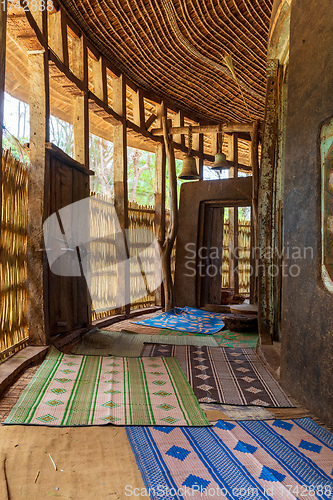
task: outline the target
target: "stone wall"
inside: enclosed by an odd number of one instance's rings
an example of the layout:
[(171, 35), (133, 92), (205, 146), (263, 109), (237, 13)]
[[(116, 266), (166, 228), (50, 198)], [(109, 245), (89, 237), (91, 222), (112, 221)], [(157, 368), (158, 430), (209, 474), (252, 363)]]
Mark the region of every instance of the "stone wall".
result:
[[(290, 256), (285, 258), (285, 264), (299, 266), (299, 276), (293, 277), (289, 275), (283, 278), (281, 341), (282, 356), (281, 373), (282, 385), (295, 397), (329, 425), (333, 427), (333, 294), (326, 290), (321, 279), (321, 168), (319, 150), (319, 136), (322, 123), (333, 115), (333, 29), (332, 4), (331, 0), (303, 0), (292, 2), (291, 22), (287, 123), (286, 133), (284, 201), (284, 245), (290, 249)], [(303, 254), (303, 258), (297, 258), (297, 253), (291, 249), (298, 247)], [(304, 256), (304, 248), (313, 248), (313, 257), (309, 249)]]

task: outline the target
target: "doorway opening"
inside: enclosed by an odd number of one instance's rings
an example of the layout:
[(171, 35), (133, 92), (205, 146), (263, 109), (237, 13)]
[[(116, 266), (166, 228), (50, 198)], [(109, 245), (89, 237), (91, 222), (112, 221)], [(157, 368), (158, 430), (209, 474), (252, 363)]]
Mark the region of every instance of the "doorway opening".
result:
[(231, 202), (203, 202), (200, 211), (197, 271), (197, 277), (198, 303), (200, 307), (210, 304), (239, 304), (250, 299), (253, 287), (251, 273), (252, 236), (251, 207), (247, 205), (235, 204)]

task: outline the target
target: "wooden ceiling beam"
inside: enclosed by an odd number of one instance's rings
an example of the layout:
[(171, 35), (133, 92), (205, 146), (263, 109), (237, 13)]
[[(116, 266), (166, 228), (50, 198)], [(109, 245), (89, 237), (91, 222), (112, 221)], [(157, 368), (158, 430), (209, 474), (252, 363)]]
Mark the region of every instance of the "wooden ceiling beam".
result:
[(152, 124), (156, 121), (157, 117), (155, 114), (152, 114), (147, 120), (145, 123), (145, 128), (148, 130)]
[[(238, 132), (250, 134), (252, 130), (252, 123), (227, 123), (229, 124), (207, 125), (192, 126), (192, 134), (203, 134), (226, 133), (238, 133)], [(187, 134), (189, 133), (189, 126), (181, 126), (179, 127), (172, 127), (169, 129), (169, 133), (174, 135)], [(151, 130), (152, 135), (157, 136), (163, 135), (163, 131), (162, 128), (157, 128)]]

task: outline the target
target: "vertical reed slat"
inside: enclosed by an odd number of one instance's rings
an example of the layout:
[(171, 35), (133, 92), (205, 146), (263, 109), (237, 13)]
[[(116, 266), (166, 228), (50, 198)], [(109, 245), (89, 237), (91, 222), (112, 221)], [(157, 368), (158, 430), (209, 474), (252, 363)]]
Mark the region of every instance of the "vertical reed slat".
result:
[(9, 151), (4, 151), (2, 161), (2, 207), (0, 249), (1, 254), (0, 265), (0, 360), (25, 346), (28, 337), (27, 316), (27, 214), (28, 179), (26, 166), (14, 158)]

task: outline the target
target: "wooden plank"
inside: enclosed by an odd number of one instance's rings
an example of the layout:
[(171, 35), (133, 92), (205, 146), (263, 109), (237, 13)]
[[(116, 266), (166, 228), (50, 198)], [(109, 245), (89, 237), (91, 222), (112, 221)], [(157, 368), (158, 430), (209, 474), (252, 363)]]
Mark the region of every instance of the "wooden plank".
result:
[(279, 65), (278, 60), (269, 60), (267, 68), (267, 88), (265, 112), (264, 130), (261, 161), (259, 195), (258, 199), (259, 229), (260, 262), (258, 283), (259, 289), (259, 332), (262, 344), (271, 344), (274, 332), (274, 314), (273, 281), (270, 271), (273, 261), (271, 253), (266, 250), (272, 248), (273, 195), (273, 191), (275, 168), (275, 149), (278, 121), (278, 75)]
[(45, 345), (49, 343), (49, 334), (48, 327), (45, 323), (44, 311), (45, 307), (43, 289), (43, 254), (42, 250), (44, 245), (43, 236), (44, 208), (45, 160), (45, 144), (48, 134), (49, 112), (48, 60), (45, 50), (28, 53), (28, 64), (30, 87), (30, 155), (28, 197), (28, 230), (27, 263), (28, 311), (28, 322), (30, 342), (33, 345)]
[[(122, 229), (125, 238), (125, 232), (128, 228), (128, 192), (127, 169), (127, 141), (126, 118), (126, 82), (125, 78), (122, 74), (120, 77), (113, 80), (113, 104), (115, 112), (124, 119), (123, 123), (114, 126), (113, 135), (114, 151), (113, 155), (114, 169), (114, 203), (121, 229)], [(118, 264), (117, 295), (122, 298), (126, 315), (130, 314), (130, 279), (128, 267), (122, 268)], [(118, 263), (126, 260), (129, 256), (128, 247), (124, 253), (120, 244), (117, 248), (117, 259)]]
[(16, 353), (5, 362), (0, 365), (0, 396), (9, 385), (13, 383), (13, 382), (24, 369), (31, 364), (36, 362), (42, 360), (48, 351), (48, 347), (43, 346), (41, 347), (27, 347), (21, 350)]
[[(166, 156), (165, 145), (161, 143), (157, 145), (155, 155), (155, 233), (158, 240), (163, 244), (165, 239), (165, 212), (166, 190)], [(163, 305), (163, 286), (161, 285), (155, 290), (155, 304), (161, 306)], [(157, 105), (156, 114), (157, 118), (157, 122), (159, 126), (162, 124), (162, 110), (160, 105)]]

